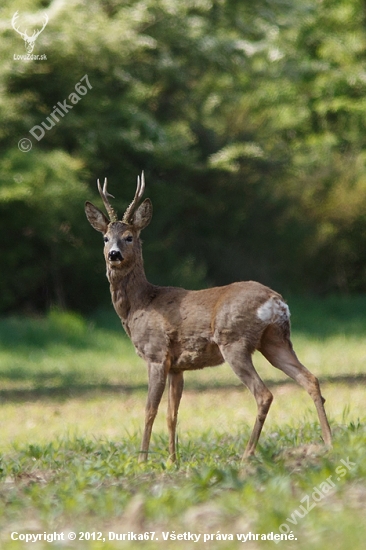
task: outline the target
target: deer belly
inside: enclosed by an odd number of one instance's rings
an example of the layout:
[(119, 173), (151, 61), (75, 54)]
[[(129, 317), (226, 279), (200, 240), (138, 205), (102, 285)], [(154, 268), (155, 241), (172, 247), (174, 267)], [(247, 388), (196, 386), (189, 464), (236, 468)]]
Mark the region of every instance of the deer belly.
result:
[(223, 357), (218, 347), (215, 343), (211, 342), (205, 339), (193, 342), (188, 341), (181, 342), (179, 346), (174, 346), (173, 350), (173, 359), (171, 367), (172, 369), (185, 370), (190, 370), (201, 369), (205, 367), (218, 365), (223, 363), (224, 361)]

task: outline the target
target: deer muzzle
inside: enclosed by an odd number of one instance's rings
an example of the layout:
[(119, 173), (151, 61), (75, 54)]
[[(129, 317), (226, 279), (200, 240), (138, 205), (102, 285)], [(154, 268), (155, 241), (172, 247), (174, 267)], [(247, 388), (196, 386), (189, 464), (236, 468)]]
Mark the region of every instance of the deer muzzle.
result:
[(108, 254), (108, 260), (111, 262), (116, 262), (118, 263), (122, 261), (123, 259), (123, 257), (120, 251), (115, 249), (112, 249)]

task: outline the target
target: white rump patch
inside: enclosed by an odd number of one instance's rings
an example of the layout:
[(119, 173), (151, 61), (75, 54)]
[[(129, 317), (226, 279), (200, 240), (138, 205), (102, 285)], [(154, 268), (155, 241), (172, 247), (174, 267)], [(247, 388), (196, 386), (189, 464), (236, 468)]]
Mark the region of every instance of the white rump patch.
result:
[(269, 323), (282, 323), (289, 320), (290, 316), (289, 306), (276, 296), (270, 298), (263, 304), (258, 308), (257, 313), (258, 317), (264, 322)]

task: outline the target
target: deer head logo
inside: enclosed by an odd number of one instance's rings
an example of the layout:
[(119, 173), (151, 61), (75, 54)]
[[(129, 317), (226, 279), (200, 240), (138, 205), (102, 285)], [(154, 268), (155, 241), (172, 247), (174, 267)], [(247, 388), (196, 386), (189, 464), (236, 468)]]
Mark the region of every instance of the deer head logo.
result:
[(12, 21), (12, 26), (17, 33), (19, 33), (25, 42), (25, 47), (28, 54), (32, 53), (34, 48), (35, 42), (40, 33), (44, 30), (48, 22), (48, 18), (47, 14), (44, 14), (44, 23), (42, 28), (38, 31), (34, 30), (32, 36), (27, 36), (27, 29), (23, 32), (19, 30), (16, 26), (16, 22), (19, 16), (18, 10), (13, 16)]

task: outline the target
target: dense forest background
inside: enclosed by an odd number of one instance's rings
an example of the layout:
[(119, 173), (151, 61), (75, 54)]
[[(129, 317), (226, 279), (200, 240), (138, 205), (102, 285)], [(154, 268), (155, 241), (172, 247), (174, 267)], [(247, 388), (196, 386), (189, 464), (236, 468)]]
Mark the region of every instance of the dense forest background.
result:
[[(88, 224), (83, 210), (86, 198), (101, 206), (95, 179), (107, 177), (120, 215), (134, 195), (137, 175), (145, 170), (147, 193), (154, 205), (154, 219), (143, 235), (146, 273), (151, 282), (196, 288), (253, 278), (284, 292), (318, 294), (366, 292), (366, 2), (362, 0), (78, 0), (3, 0), (0, 10), (0, 188), (1, 312), (42, 310), (54, 304), (86, 313), (110, 301), (102, 251), (102, 238)], [(16, 26), (30, 34), (41, 26), (45, 12), (50, 20), (35, 42), (33, 54), (47, 58), (27, 61), (20, 58), (26, 54), (24, 39), (11, 27), (12, 16), (19, 10)], [(65, 100), (70, 107), (57, 121), (49, 115)], [(43, 122), (50, 127), (39, 140), (29, 131)]]

